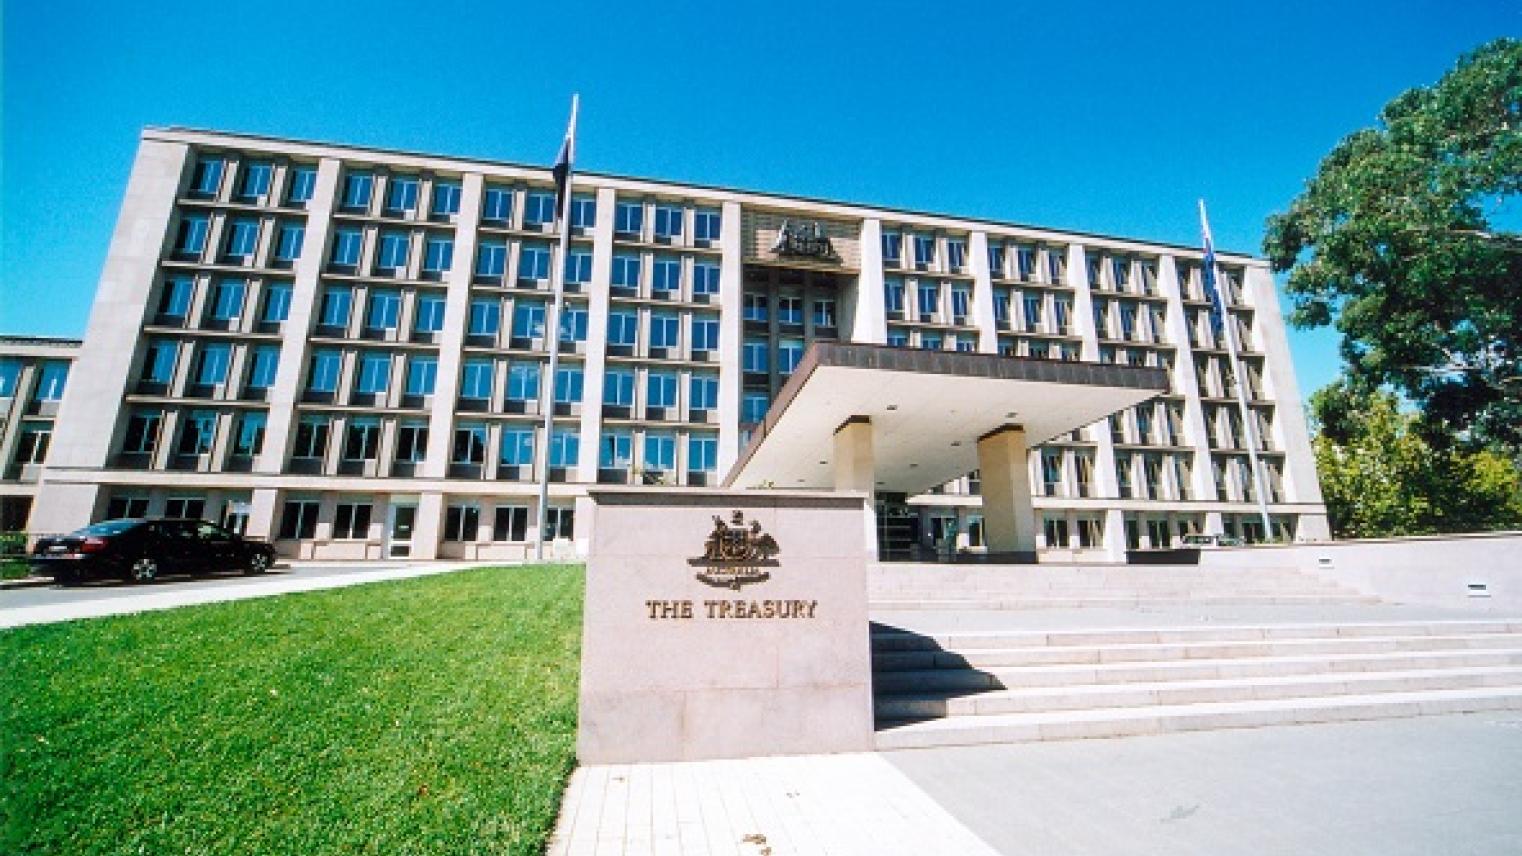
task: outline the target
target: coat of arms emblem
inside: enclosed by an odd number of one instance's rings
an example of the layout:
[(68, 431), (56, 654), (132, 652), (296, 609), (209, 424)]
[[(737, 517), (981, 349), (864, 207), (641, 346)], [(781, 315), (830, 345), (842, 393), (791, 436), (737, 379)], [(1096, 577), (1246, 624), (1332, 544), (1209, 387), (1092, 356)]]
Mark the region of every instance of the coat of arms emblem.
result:
[(689, 563), (704, 568), (695, 575), (698, 580), (712, 586), (737, 590), (746, 584), (762, 582), (770, 578), (770, 573), (765, 568), (777, 566), (775, 557), (779, 551), (776, 541), (763, 531), (758, 521), (745, 522), (743, 512), (735, 510), (728, 523), (719, 515), (713, 515), (714, 527), (706, 539), (702, 556), (691, 559)]

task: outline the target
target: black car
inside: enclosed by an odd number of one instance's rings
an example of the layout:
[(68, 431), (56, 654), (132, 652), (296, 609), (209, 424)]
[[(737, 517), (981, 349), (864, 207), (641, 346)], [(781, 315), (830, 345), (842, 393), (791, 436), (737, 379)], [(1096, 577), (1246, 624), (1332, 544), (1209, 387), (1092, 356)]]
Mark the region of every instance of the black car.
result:
[(256, 574), (265, 572), (274, 564), (276, 552), (271, 544), (246, 539), (220, 526), (200, 520), (166, 519), (117, 519), (96, 523), (67, 535), (40, 538), (30, 558), (32, 573), (51, 576), (58, 582), (67, 584), (97, 577), (117, 577), (132, 582), (149, 582), (166, 573), (204, 573), (235, 570)]

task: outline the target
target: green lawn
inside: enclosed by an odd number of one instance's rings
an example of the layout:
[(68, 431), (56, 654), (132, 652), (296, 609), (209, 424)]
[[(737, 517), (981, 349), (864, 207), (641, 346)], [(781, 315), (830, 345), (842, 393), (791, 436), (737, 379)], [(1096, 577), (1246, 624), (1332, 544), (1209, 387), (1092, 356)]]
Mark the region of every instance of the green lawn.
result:
[(538, 853), (552, 829), (563, 785), (573, 766), (582, 585), (581, 566), (483, 569), (404, 581), (0, 632), (0, 854), (347, 854)]

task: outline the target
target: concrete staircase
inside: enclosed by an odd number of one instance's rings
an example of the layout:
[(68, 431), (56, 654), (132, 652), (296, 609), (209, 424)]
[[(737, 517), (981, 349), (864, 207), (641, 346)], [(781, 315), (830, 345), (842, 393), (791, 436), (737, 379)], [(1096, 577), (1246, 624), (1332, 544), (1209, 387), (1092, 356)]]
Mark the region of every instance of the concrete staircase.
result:
[(1224, 569), (1182, 565), (946, 565), (885, 563), (875, 566), (869, 575), (869, 599), (872, 610), (973, 609), (984, 610), (1147, 606), (1185, 603), (1195, 605), (1308, 605), (1376, 603), (1374, 599), (1292, 569)]
[(1004, 632), (925, 635), (876, 626), (872, 635), (878, 749), (1035, 741), (1522, 708), (1522, 621), (1508, 620), (1368, 622), (1335, 624), (1272, 624), (1179, 628)]

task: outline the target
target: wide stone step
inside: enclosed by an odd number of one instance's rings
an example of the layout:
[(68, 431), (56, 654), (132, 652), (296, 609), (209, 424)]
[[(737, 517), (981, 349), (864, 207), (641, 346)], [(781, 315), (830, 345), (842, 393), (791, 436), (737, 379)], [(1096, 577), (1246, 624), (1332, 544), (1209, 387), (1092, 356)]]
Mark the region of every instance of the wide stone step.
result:
[(1522, 665), (1499, 667), (1480, 667), (1365, 673), (1340, 673), (1187, 681), (1001, 690), (970, 695), (922, 694), (882, 694), (875, 699), (875, 716), (882, 721), (921, 719), (951, 716), (981, 716), (1005, 714), (1288, 698), (1298, 698), (1522, 685)]
[(1227, 625), (1164, 627), (1123, 627), (1070, 630), (1020, 630), (981, 632), (963, 632), (925, 635), (897, 629), (879, 627), (871, 633), (873, 651), (1023, 648), (1043, 646), (1077, 646), (1277, 640), (1357, 638), (1399, 636), (1435, 636), (1522, 633), (1522, 619), (1486, 620), (1393, 621), (1328, 623), (1294, 623), (1255, 625)]
[(1331, 655), (1450, 650), (1522, 648), (1522, 633), (1482, 633), (1473, 635), (1358, 637), (1323, 639), (1211, 642), (1119, 644), (1088, 646), (1046, 646), (1023, 648), (932, 650), (873, 653), (873, 669), (880, 672), (948, 668), (978, 668), (1056, 664), (1147, 662), (1174, 660), (1223, 659), (1324, 654)]
[(1004, 610), (1124, 607), (1188, 604), (1203, 605), (1288, 605), (1379, 604), (1379, 598), (1354, 594), (1287, 594), (1255, 595), (1227, 594), (1223, 595), (1160, 597), (1113, 595), (1108, 596), (992, 598), (947, 597), (909, 599), (872, 598), (869, 602), (869, 609), (881, 611), (951, 610)]
[(1109, 684), (1249, 678), (1331, 673), (1405, 671), (1444, 668), (1490, 667), (1522, 665), (1522, 648), (1506, 648), (1335, 655), (1319, 655), (1181, 660), (1172, 661), (994, 667), (984, 669), (956, 668), (874, 672), (874, 691), (880, 693), (968, 691)]
[(1314, 698), (1264, 699), (1086, 710), (951, 717), (915, 722), (881, 722), (876, 737), (877, 750), (1127, 736), (1183, 731), (1393, 718), (1522, 708), (1522, 685), (1458, 689), (1364, 694)]

